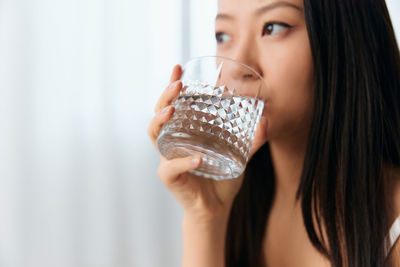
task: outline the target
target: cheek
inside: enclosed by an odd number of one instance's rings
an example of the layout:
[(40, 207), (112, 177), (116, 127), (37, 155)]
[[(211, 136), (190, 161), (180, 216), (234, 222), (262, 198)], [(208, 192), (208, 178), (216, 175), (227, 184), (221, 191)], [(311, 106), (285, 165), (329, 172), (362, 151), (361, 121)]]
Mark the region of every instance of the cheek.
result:
[(285, 46), (277, 47), (279, 48), (273, 50), (274, 52), (270, 57), (267, 63), (267, 72), (266, 74), (269, 85), (276, 93), (293, 96), (303, 94), (308, 92), (312, 86), (313, 76), (313, 69), (312, 58), (310, 48), (307, 42), (302, 44), (292, 42), (292, 43)]
[(270, 47), (270, 56), (264, 55), (264, 58), (269, 59), (265, 61), (265, 76), (268, 83), (269, 89), (268, 95), (271, 101), (269, 107), (267, 106), (267, 110), (271, 125), (276, 130), (289, 130), (298, 131), (311, 120), (314, 94), (313, 87), (313, 68), (311, 51), (307, 39), (294, 42), (281, 43), (275, 47)]

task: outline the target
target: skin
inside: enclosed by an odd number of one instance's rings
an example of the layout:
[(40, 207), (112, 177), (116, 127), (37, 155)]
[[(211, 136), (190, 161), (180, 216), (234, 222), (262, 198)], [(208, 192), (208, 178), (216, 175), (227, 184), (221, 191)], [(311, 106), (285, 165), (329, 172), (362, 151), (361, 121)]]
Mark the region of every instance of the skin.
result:
[[(261, 74), (267, 85), (260, 95), (267, 102), (250, 153), (250, 158), (265, 142), (269, 142), (276, 178), (276, 191), (266, 228), (263, 249), (267, 267), (304, 266), (330, 266), (329, 261), (320, 254), (311, 244), (306, 233), (299, 203), (294, 200), (299, 182), (303, 164), (312, 114), (314, 89), (312, 56), (304, 16), (302, 0), (219, 0), (215, 27), (217, 43), (217, 55), (233, 58), (248, 65)], [(161, 161), (158, 171), (159, 178), (165, 184), (184, 209), (184, 218), (182, 226), (184, 251), (182, 266), (224, 266), (224, 242), (229, 212), (233, 201), (243, 181), (243, 176), (233, 180), (221, 181), (199, 178), (186, 172), (191, 169), (196, 169), (200, 164), (201, 159), (192, 157), (168, 160), (160, 155)], [(148, 133), (154, 145), (163, 124), (172, 117), (174, 109), (170, 104), (172, 100), (180, 91), (182, 84), (178, 81), (182, 73), (181, 66), (175, 66), (171, 76), (170, 84), (160, 97), (155, 109), (155, 115), (148, 128)]]

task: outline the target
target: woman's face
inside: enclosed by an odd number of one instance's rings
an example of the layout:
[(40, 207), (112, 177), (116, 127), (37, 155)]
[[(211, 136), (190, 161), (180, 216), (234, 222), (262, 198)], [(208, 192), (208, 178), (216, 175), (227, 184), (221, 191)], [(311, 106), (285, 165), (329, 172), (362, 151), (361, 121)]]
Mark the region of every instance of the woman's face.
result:
[(219, 0), (215, 29), (217, 44), (217, 55), (233, 58), (250, 66), (259, 72), (268, 85), (261, 94), (266, 101), (264, 115), (267, 119), (267, 130), (268, 140), (298, 138), (308, 133), (313, 107), (313, 69), (312, 58), (305, 21), (302, 0)]

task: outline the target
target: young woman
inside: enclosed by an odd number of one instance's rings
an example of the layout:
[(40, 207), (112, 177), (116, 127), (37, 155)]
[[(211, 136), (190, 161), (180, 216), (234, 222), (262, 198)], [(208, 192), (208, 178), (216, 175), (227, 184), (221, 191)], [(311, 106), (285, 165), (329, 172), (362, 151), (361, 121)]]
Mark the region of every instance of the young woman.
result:
[[(194, 157), (168, 160), (162, 157), (158, 173), (161, 180), (172, 192), (184, 209), (183, 231), (184, 247), (183, 266), (211, 267), (216, 266), (321, 267), (336, 266), (357, 267), (400, 266), (400, 242), (396, 245), (400, 221), (400, 185), (400, 55), (385, 2), (380, 0), (219, 0), (216, 24), (217, 55), (229, 57), (245, 63), (259, 72), (268, 82), (270, 89), (262, 94), (268, 100), (257, 132), (245, 173), (237, 179), (219, 182), (190, 175), (187, 171), (198, 167), (202, 159)], [(153, 144), (162, 126), (172, 115), (174, 110), (170, 103), (182, 87), (178, 80), (183, 70), (176, 65), (171, 76), (171, 83), (161, 96), (155, 110), (156, 114), (148, 129)]]

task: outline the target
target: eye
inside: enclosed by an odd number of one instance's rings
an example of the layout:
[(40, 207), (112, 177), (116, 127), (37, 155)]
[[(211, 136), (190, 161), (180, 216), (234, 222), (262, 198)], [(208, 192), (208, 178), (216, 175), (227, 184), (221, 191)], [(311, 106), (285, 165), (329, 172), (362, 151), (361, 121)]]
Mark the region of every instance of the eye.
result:
[(215, 34), (215, 38), (217, 42), (217, 44), (223, 44), (228, 42), (232, 39), (231, 38), (228, 34), (222, 32), (218, 32)]
[(285, 30), (294, 27), (284, 23), (266, 23), (263, 28), (262, 36), (263, 35), (274, 35), (280, 33)]

